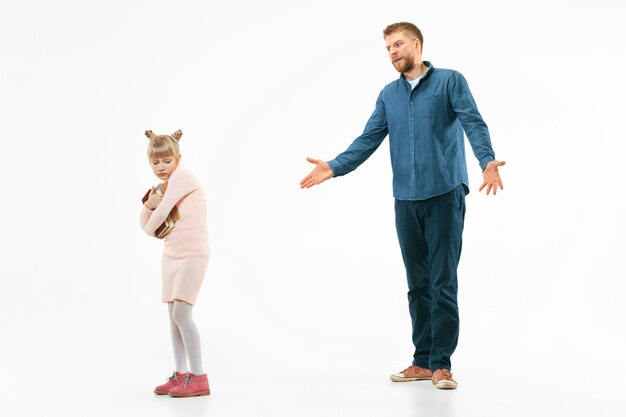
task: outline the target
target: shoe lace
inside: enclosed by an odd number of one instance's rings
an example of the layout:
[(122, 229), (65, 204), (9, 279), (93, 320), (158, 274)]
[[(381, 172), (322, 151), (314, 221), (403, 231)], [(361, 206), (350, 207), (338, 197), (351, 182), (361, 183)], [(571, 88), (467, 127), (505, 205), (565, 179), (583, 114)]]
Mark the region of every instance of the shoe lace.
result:
[(177, 377), (176, 372), (173, 372), (172, 376), (171, 376), (167, 379), (170, 381), (173, 381), (171, 380), (178, 382), (178, 375)]
[(447, 379), (451, 380), (452, 378), (452, 374), (446, 369), (440, 369), (439, 372), (440, 372), (439, 376), (439, 380), (443, 379)]
[(410, 365), (410, 366), (403, 370), (402, 373), (404, 373), (411, 370), (415, 369), (416, 372), (418, 372), (420, 368), (419, 366), (415, 365)]
[(187, 375), (184, 382), (184, 388), (186, 388), (188, 383), (192, 382), (192, 378), (190, 374), (187, 374)]

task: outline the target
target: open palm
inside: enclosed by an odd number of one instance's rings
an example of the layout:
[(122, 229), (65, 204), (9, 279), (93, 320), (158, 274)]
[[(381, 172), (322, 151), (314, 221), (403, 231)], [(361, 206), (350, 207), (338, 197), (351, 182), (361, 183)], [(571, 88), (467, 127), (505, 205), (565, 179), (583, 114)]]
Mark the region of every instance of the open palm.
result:
[(502, 190), (503, 189), (503, 185), (498, 172), (498, 167), (505, 165), (504, 161), (493, 160), (487, 164), (483, 172), (483, 183), (479, 189), (479, 192), (483, 190), (486, 186), (486, 194), (489, 195), (492, 190), (495, 197), (498, 187)]
[(310, 188), (315, 185), (319, 184), (333, 177), (334, 174), (328, 163), (322, 160), (319, 160), (307, 157), (307, 161), (316, 165), (314, 169), (300, 182), (300, 188)]

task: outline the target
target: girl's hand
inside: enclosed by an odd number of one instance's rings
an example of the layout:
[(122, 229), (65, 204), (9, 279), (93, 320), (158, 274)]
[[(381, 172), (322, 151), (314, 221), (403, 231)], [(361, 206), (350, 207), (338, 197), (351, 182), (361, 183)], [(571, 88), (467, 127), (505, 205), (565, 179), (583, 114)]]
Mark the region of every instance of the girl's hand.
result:
[(155, 187), (151, 187), (151, 188), (148, 199), (144, 204), (147, 209), (152, 210), (156, 209), (160, 203), (163, 197), (163, 195), (157, 195)]

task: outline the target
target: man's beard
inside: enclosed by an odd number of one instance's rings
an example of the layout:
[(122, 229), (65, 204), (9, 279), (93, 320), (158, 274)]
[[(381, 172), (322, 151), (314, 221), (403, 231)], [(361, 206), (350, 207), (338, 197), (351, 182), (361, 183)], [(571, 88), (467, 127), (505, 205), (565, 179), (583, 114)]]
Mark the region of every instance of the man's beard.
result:
[(398, 63), (394, 62), (394, 66), (398, 72), (402, 73), (406, 73), (414, 68), (414, 63), (413, 61), (409, 61), (407, 58), (403, 57), (402, 61)]

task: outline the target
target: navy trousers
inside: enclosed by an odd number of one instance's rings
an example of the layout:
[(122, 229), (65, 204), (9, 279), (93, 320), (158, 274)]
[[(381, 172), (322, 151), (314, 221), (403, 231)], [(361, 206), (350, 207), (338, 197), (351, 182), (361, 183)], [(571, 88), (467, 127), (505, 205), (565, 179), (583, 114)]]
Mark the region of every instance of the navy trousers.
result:
[(412, 322), (412, 337), (415, 348), (413, 364), (433, 371), (440, 368), (451, 370), (450, 358), (457, 345), (459, 330), (459, 318), (457, 300), (457, 269), (461, 254), (465, 209), (465, 188), (461, 185), (448, 193), (425, 200), (417, 201), (395, 200), (396, 227), (407, 275), (409, 308)]

